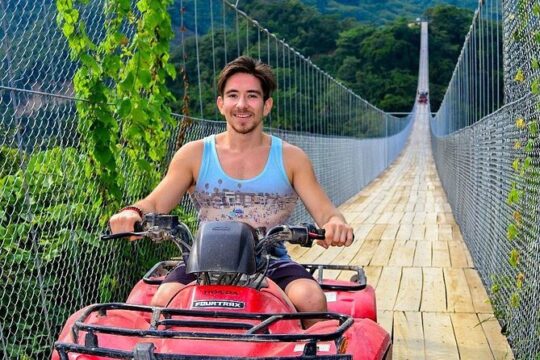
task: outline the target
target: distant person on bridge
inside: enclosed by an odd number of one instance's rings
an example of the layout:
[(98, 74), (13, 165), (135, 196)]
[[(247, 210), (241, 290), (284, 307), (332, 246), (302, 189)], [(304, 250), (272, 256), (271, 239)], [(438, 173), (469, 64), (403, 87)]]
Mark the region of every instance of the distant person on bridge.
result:
[[(263, 131), (263, 118), (270, 113), (273, 103), (271, 95), (276, 87), (275, 78), (270, 66), (246, 56), (241, 56), (226, 65), (219, 76), (217, 105), (227, 124), (224, 132), (185, 144), (177, 152), (171, 162), (167, 173), (158, 186), (145, 198), (113, 215), (109, 222), (112, 233), (133, 231), (135, 222), (141, 221), (144, 213), (168, 213), (178, 205), (184, 194), (188, 191), (197, 210), (199, 221), (230, 220), (243, 221), (255, 227), (270, 227), (285, 223), (292, 212), (299, 196), (317, 224), (326, 230), (326, 240), (318, 242), (325, 248), (332, 246), (349, 246), (353, 239), (353, 231), (342, 215), (331, 202), (316, 179), (311, 162), (303, 150)], [(326, 299), (319, 285), (304, 267), (291, 260), (282, 244), (274, 249), (268, 276), (280, 286), (299, 311), (327, 311)], [(186, 273), (183, 263), (168, 274), (153, 299), (153, 306), (165, 306), (184, 285), (193, 281), (195, 277)]]

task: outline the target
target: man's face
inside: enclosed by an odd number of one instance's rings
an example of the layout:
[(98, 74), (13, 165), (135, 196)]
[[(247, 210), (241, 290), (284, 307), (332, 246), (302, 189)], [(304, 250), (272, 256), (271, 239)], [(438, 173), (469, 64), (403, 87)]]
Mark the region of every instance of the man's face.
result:
[(254, 75), (243, 73), (237, 73), (230, 77), (227, 81), (223, 92), (223, 96), (219, 96), (217, 100), (217, 105), (221, 113), (225, 118), (230, 129), (241, 134), (247, 134), (262, 126), (263, 117), (267, 115), (270, 111), (273, 103), (272, 99), (263, 100), (263, 92), (260, 81)]

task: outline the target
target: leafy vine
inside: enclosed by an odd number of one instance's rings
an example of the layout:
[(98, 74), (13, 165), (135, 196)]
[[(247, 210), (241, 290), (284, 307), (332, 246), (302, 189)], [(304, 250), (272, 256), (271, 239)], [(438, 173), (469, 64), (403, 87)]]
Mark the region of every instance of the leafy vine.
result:
[(105, 34), (97, 40), (91, 39), (86, 29), (84, 18), (90, 13), (89, 0), (55, 0), (58, 11), (57, 21), (68, 42), (72, 59), (80, 64), (73, 80), (75, 93), (80, 100), (76, 103), (79, 120), (78, 129), (83, 139), (81, 143), (89, 157), (85, 167), (87, 178), (97, 179), (105, 208), (104, 219), (110, 211), (117, 209), (123, 198), (131, 191), (133, 196), (140, 192), (141, 186), (126, 182), (127, 176), (148, 181), (143, 186), (154, 186), (160, 175), (154, 164), (165, 156), (167, 149), (168, 129), (174, 124), (168, 104), (175, 100), (166, 86), (166, 79), (176, 77), (174, 66), (169, 63), (169, 44), (173, 34), (168, 7), (173, 0), (138, 0), (133, 8), (130, 0), (104, 0), (101, 18)]
[[(511, 189), (506, 200), (513, 210), (512, 220), (507, 229), (507, 238), (514, 245), (508, 256), (509, 264), (516, 270), (513, 285), (513, 290), (508, 300), (511, 307), (518, 308), (521, 302), (520, 295), (527, 281), (533, 279), (527, 279), (526, 269), (522, 265), (522, 255), (516, 244), (518, 240), (521, 245), (526, 242), (528, 229), (524, 224), (524, 219), (535, 219), (539, 204), (538, 193), (535, 189), (540, 185), (540, 171), (537, 152), (540, 144), (539, 130), (539, 121), (536, 116), (528, 117), (518, 116), (515, 120), (515, 125), (518, 131), (518, 137), (514, 143), (514, 150), (516, 150), (516, 156), (512, 163), (515, 177), (511, 184)], [(530, 90), (536, 97), (536, 111), (540, 110), (540, 78), (539, 74), (540, 66), (538, 58), (532, 58), (531, 63), (531, 72), (535, 78), (527, 80), (526, 72), (520, 68), (515, 72), (514, 81), (521, 84), (530, 83)], [(533, 4), (532, 12), (526, 11), (525, 2), (520, 2), (520, 12), (524, 15), (514, 35), (516, 41), (522, 40), (526, 30), (532, 24), (537, 22), (540, 17), (540, 3)], [(537, 31), (532, 38), (540, 47), (540, 32)]]

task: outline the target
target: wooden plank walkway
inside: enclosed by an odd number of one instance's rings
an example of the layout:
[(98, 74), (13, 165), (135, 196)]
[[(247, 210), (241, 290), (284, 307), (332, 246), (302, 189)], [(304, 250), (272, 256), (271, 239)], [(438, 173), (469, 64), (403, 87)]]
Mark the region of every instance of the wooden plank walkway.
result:
[[(459, 227), (456, 223), (437, 174), (431, 151), (427, 115), (417, 117), (407, 147), (398, 159), (381, 175), (355, 196), (340, 207), (347, 219), (355, 228), (356, 241), (348, 248), (331, 248), (325, 251), (317, 246), (307, 250), (293, 246), (289, 247), (291, 255), (300, 263), (326, 263), (359, 265), (364, 267), (369, 283), (376, 288), (379, 323), (393, 335), (393, 359), (512, 359), (513, 355), (493, 313), (487, 294), (464, 242)], [(324, 273), (331, 277), (348, 279), (350, 274)]]

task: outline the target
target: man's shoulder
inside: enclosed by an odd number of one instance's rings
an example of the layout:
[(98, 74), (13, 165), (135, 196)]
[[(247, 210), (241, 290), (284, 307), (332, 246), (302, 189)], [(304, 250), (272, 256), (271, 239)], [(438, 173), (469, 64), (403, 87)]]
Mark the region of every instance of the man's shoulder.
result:
[(284, 156), (289, 157), (306, 156), (306, 155), (303, 149), (298, 146), (295, 145), (282, 140), (283, 154)]
[(204, 139), (197, 140), (191, 141), (184, 144), (176, 151), (175, 158), (194, 159), (194, 157), (201, 156), (203, 151), (204, 145)]

